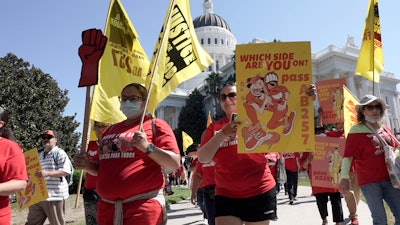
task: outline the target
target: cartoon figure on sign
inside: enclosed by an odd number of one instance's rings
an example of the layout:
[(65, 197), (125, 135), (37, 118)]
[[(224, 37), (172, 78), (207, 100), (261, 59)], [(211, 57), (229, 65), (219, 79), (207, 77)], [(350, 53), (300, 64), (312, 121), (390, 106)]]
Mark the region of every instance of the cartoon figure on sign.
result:
[(329, 165), (329, 173), (332, 178), (332, 185), (335, 186), (339, 184), (340, 178), (340, 171), (342, 159), (339, 152), (337, 148), (335, 148), (333, 152), (328, 152), (326, 156), (330, 158)]
[(344, 117), (343, 107), (344, 101), (344, 96), (341, 91), (340, 91), (338, 87), (335, 92), (332, 93), (333, 103), (333, 109), (336, 115), (336, 119), (343, 119)]
[(266, 88), (264, 84), (264, 79), (258, 75), (257, 76), (251, 77), (247, 79), (247, 88), (249, 89), (249, 93), (246, 96), (246, 102), (242, 104), (246, 110), (247, 115), (251, 121), (251, 125), (242, 129), (242, 134), (245, 141), (245, 146), (246, 150), (250, 151), (254, 149), (261, 144), (267, 144), (271, 145), (279, 141), (279, 134), (274, 132), (267, 132), (262, 129), (260, 122), (258, 119), (257, 114), (263, 115), (266, 105), (271, 103), (271, 99), (267, 92)]
[(265, 75), (265, 85), (271, 99), (271, 102), (265, 105), (265, 110), (272, 112), (272, 116), (267, 125), (270, 130), (275, 129), (280, 126), (283, 126), (283, 134), (288, 135), (292, 132), (294, 119), (297, 112), (291, 111), (287, 116), (288, 108), (288, 100), (290, 93), (288, 89), (284, 86), (278, 85), (278, 75), (274, 72), (270, 72)]
[(17, 192), (18, 198), (19, 199), (18, 202), (19, 208), (23, 208), (23, 206), (29, 203), (31, 199), (31, 196), (34, 196), (36, 192), (36, 185), (31, 179), (31, 174), (28, 173), (28, 182), (26, 187), (25, 190), (20, 190), (22, 191)]

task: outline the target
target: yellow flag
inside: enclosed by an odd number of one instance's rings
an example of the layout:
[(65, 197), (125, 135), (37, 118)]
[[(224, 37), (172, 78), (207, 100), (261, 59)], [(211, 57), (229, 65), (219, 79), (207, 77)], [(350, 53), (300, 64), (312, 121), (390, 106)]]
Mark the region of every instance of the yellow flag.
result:
[(182, 132), (182, 147), (184, 152), (186, 152), (188, 147), (193, 144), (193, 140), (188, 134), (183, 131)]
[(90, 115), (90, 119), (102, 122), (112, 123), (120, 122), (126, 118), (119, 109), (120, 105), (118, 97), (125, 86), (130, 83), (134, 82), (139, 83), (144, 85), (149, 65), (148, 58), (138, 40), (138, 36), (127, 14), (119, 0), (111, 0), (105, 27), (105, 35), (109, 38), (104, 52), (99, 64), (99, 84), (95, 86), (92, 98), (91, 110)]
[(212, 122), (212, 120), (210, 110), (209, 112), (207, 122), (207, 126), (205, 127), (208, 127)]
[(378, 0), (370, 0), (365, 23), (362, 43), (356, 68), (355, 74), (360, 75), (374, 82), (378, 83), (383, 66), (383, 58), (382, 45), (381, 34), (380, 21), (378, 9)]
[(357, 118), (357, 114), (355, 109), (355, 105), (359, 103), (358, 99), (356, 98), (346, 86), (343, 86), (344, 103), (344, 128), (345, 136), (346, 138), (349, 131), (352, 126), (358, 123)]
[(201, 46), (197, 39), (194, 29), (190, 13), (189, 0), (171, 0), (164, 22), (162, 29), (153, 54), (150, 68), (146, 82), (146, 88), (152, 83), (147, 111), (153, 114), (158, 104), (168, 96), (179, 84), (192, 77), (198, 74), (212, 63), (212, 59), (208, 54)]

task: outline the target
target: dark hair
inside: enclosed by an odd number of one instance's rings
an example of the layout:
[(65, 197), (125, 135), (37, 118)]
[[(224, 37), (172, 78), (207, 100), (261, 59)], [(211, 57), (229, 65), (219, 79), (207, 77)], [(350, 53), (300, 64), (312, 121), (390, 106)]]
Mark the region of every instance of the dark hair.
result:
[(0, 107), (0, 121), (3, 121), (4, 123), (3, 127), (0, 128), (0, 137), (2, 137), (15, 141), (15, 138), (12, 131), (8, 126), (9, 118), (7, 110), (3, 109), (5, 108)]
[(138, 83), (131, 83), (127, 85), (121, 90), (123, 91), (127, 88), (132, 87), (136, 88), (139, 92), (142, 97), (145, 98), (146, 98), (148, 93), (146, 88), (142, 85)]
[(222, 82), (222, 86), (220, 90), (219, 91), (220, 94), (223, 88), (224, 89), (226, 87), (234, 87), (237, 85), (233, 82), (231, 81), (227, 81), (223, 83)]

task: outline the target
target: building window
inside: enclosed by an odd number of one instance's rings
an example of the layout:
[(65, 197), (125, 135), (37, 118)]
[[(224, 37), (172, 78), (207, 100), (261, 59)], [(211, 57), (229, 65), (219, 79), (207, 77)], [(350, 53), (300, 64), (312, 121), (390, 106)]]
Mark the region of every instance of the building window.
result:
[(220, 70), (219, 69), (219, 60), (216, 60), (216, 71)]
[(201, 45), (204, 45), (204, 39), (202, 37), (201, 41)]
[(215, 45), (219, 44), (218, 43), (217, 39), (216, 37), (214, 43), (215, 41)]
[(222, 38), (221, 40), (221, 45), (225, 44), (224, 43), (224, 40)]
[(211, 42), (211, 39), (209, 37), (208, 39), (208, 43), (210, 46)]

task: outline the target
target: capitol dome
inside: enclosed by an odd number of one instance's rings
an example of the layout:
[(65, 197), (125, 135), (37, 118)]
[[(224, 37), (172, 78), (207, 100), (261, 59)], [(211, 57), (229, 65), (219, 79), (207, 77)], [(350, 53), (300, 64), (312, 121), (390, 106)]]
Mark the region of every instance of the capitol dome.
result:
[(211, 12), (207, 12), (195, 18), (193, 21), (194, 28), (204, 27), (207, 26), (211, 26), (220, 27), (228, 30), (231, 31), (231, 30), (228, 24), (223, 18), (216, 14)]

